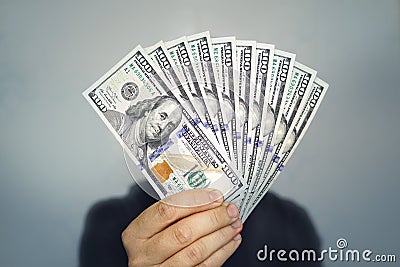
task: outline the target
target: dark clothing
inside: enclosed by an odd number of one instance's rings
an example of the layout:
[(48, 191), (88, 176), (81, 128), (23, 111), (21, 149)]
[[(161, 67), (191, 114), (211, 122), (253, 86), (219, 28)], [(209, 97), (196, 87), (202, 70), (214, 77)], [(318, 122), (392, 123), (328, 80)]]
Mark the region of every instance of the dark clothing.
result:
[[(290, 201), (282, 199), (272, 193), (268, 193), (253, 212), (244, 225), (242, 233), (242, 243), (235, 253), (228, 260), (224, 266), (322, 266), (317, 262), (278, 262), (275, 251), (273, 263), (268, 260), (260, 261), (257, 257), (257, 252), (267, 245), (268, 251), (284, 249), (288, 252), (292, 249), (296, 249), (300, 252), (305, 249), (314, 249), (318, 253), (320, 246), (319, 238), (313, 225), (305, 210)], [(80, 267), (127, 267), (127, 256), (121, 240), (121, 233), (133, 219), (137, 217), (145, 208), (153, 204), (155, 200), (142, 191), (139, 187), (133, 186), (128, 195), (120, 199), (112, 199), (100, 202), (94, 205), (88, 213), (80, 245)]]

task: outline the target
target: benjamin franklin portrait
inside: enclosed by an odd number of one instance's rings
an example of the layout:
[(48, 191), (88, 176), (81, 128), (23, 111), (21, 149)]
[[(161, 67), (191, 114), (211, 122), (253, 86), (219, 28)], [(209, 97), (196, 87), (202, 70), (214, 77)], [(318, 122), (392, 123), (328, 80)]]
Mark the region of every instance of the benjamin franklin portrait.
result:
[(104, 113), (105, 116), (112, 126), (117, 132), (136, 158), (141, 162), (146, 164), (146, 160), (143, 160), (146, 156), (147, 147), (154, 149), (164, 144), (168, 141), (170, 135), (177, 127), (181, 121), (182, 117), (182, 108), (175, 98), (168, 96), (158, 96), (154, 98), (142, 100), (132, 105), (126, 110), (125, 114), (115, 111), (109, 110)]

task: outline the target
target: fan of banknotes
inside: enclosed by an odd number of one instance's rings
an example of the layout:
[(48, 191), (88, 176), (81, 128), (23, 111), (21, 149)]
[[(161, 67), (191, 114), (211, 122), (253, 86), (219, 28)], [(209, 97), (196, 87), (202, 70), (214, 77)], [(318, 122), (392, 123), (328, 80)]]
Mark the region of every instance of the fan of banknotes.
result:
[(316, 71), (296, 61), (295, 54), (276, 49), (274, 45), (245, 40), (239, 40), (234, 37), (211, 38), (208, 31), (166, 42), (161, 41), (150, 47), (144, 48), (138, 46), (91, 86), (83, 94), (122, 146), (131, 161), (161, 199), (184, 190), (203, 188), (215, 188), (223, 192), (226, 200), (234, 203), (239, 207), (242, 220), (245, 221), (282, 171), (298, 146), (312, 121), (328, 88), (328, 84), (317, 77)]

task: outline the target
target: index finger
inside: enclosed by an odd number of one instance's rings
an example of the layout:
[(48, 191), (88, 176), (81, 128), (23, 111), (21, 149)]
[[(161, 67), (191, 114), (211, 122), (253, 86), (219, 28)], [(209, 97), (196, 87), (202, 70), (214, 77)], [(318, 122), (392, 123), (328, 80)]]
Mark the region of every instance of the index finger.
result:
[(166, 198), (165, 199), (154, 204), (145, 210), (134, 220), (127, 227), (124, 232), (124, 236), (131, 235), (136, 238), (142, 239), (146, 239), (150, 238), (157, 233), (163, 230), (173, 223), (192, 214), (214, 208), (220, 206), (223, 202), (223, 196), (220, 191), (213, 189), (195, 189), (191, 190), (187, 190), (173, 195)]

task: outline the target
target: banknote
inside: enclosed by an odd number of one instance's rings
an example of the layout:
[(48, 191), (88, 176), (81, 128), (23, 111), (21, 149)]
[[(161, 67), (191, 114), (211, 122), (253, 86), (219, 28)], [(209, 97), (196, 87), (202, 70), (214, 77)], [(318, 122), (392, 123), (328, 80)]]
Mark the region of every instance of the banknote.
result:
[(190, 86), (190, 83), (183, 82), (180, 73), (180, 69), (174, 62), (165, 45), (163, 41), (159, 41), (159, 42), (152, 46), (145, 48), (145, 50), (150, 57), (153, 61), (159, 68), (168, 80), (168, 84), (171, 91), (176, 90), (175, 94), (179, 96), (182, 100), (186, 109), (190, 114), (193, 118), (197, 118), (201, 120), (199, 115), (190, 101), (188, 93), (186, 93), (190, 90), (185, 90), (183, 86)]
[[(166, 47), (162, 40), (154, 45), (145, 49), (145, 50), (153, 61), (159, 68), (168, 80), (167, 82), (171, 91), (173, 91), (179, 100), (179, 101), (185, 108), (188, 112), (191, 117), (202, 122), (200, 116), (197, 112), (190, 100), (190, 90), (183, 88), (185, 87), (187, 88), (191, 86), (193, 87), (193, 83), (187, 83), (183, 82), (180, 74), (181, 66), (175, 65), (173, 60)], [(208, 135), (212, 132), (210, 127), (205, 127), (203, 123), (199, 123), (199, 126), (203, 132), (205, 132), (210, 138), (209, 138), (217, 148), (219, 145), (213, 135)]]
[[(260, 181), (265, 166), (272, 158), (273, 147), (275, 143), (279, 143), (287, 130), (286, 125), (281, 119), (283, 111), (283, 103), (282, 101), (288, 91), (289, 87), (288, 79), (290, 79), (295, 60), (295, 54), (275, 49), (272, 62), (271, 75), (271, 80), (268, 92), (268, 103), (267, 108), (263, 110), (264, 116), (264, 123), (263, 133), (264, 137), (261, 150), (261, 153), (255, 168), (256, 169), (251, 182), (251, 187), (256, 188)], [(242, 211), (246, 208), (252, 195), (251, 190), (247, 195), (243, 205), (240, 207)]]
[(238, 40), (236, 42), (236, 51), (238, 64), (237, 83), (235, 95), (235, 101), (234, 105), (236, 117), (237, 143), (237, 151), (235, 152), (238, 156), (238, 171), (244, 176), (246, 164), (246, 160), (250, 157), (248, 149), (251, 145), (251, 140), (249, 134), (254, 127), (253, 122), (253, 105), (255, 85), (256, 65), (256, 41)]
[[(219, 143), (226, 148), (227, 142), (226, 136), (221, 134), (221, 127), (224, 127), (224, 122), (223, 124), (221, 109), (218, 97), (216, 81), (216, 77), (213, 66), (215, 63), (214, 57), (212, 57), (212, 45), (209, 31), (187, 36), (187, 39), (190, 50), (190, 54), (197, 79), (197, 83), (200, 88), (201, 93), (212, 124), (211, 126)], [(229, 154), (229, 151), (225, 152)]]
[[(189, 45), (185, 36), (179, 38), (165, 43), (165, 44), (170, 55), (175, 67), (179, 73), (183, 82), (182, 87), (187, 93), (189, 100), (194, 108), (196, 113), (199, 117), (200, 120), (206, 129), (207, 134), (212, 141), (213, 139), (216, 143), (220, 143), (219, 142), (216, 131), (215, 133), (214, 125), (205, 104), (205, 99), (203, 98), (202, 91), (203, 88), (199, 86), (198, 79), (194, 65), (192, 54), (190, 50)], [(220, 145), (219, 148), (223, 148)]]
[(212, 38), (213, 53), (215, 74), (216, 74), (218, 99), (221, 107), (222, 125), (220, 123), (220, 128), (223, 142), (225, 149), (237, 169), (237, 158), (234, 158), (233, 149), (233, 140), (236, 140), (236, 120), (234, 112), (234, 101), (236, 72), (237, 68), (236, 51), (236, 37), (222, 37), (220, 38)]
[[(284, 124), (289, 130), (297, 114), (298, 117), (301, 113), (296, 111), (302, 110), (309, 93), (310, 93), (312, 84), (316, 76), (316, 71), (309, 68), (299, 62), (295, 62), (289, 86), (283, 104), (283, 113), (281, 119), (281, 124)], [(264, 167), (261, 177), (266, 177), (271, 169), (275, 161), (279, 159), (278, 155), (282, 146), (283, 140), (290, 131), (286, 131), (283, 138), (279, 137), (282, 141), (276, 143), (272, 150), (273, 155), (267, 166), (268, 167)], [(244, 206), (242, 206), (244, 210), (248, 208), (249, 201), (258, 187), (263, 185), (257, 184), (255, 178), (249, 189), (245, 191), (248, 192), (248, 198)]]
[(289, 160), (300, 143), (311, 123), (328, 89), (329, 85), (317, 77), (312, 85), (312, 89), (303, 108), (298, 117), (293, 123), (293, 125), (290, 130), (294, 132), (295, 137), (294, 142), (291, 136), (287, 135), (283, 143), (283, 148), (280, 154), (280, 159), (271, 173), (269, 177), (263, 177), (267, 181), (256, 193), (255, 198), (251, 200), (251, 204), (248, 210), (244, 216), (244, 220), (246, 220), (251, 212), (252, 212), (259, 202), (265, 195), (282, 170), (283, 170)]
[(274, 165), (274, 163), (278, 163), (280, 159), (279, 156), (283, 145), (283, 141), (287, 140), (287, 142), (294, 142), (295, 138), (295, 131), (293, 131), (292, 123), (295, 119), (297, 114), (298, 118), (302, 113), (296, 111), (301, 110), (306, 102), (308, 96), (312, 89), (312, 86), (318, 72), (298, 62), (295, 62), (293, 70), (292, 77), (290, 81), (290, 85), (285, 98), (283, 107), (284, 111), (281, 118), (281, 124), (285, 124), (288, 129), (289, 130), (285, 132), (283, 137), (278, 137), (278, 139), (283, 140), (275, 143), (272, 154), (273, 153), (272, 159), (264, 169), (261, 177), (268, 177), (269, 173)]
[(228, 200), (239, 194), (243, 187), (242, 179), (235, 169), (230, 166), (229, 162), (216, 148), (199, 126), (200, 122), (190, 116), (189, 112), (181, 102), (182, 98), (176, 90), (171, 92), (168, 79), (147, 54), (143, 48), (138, 46), (83, 93), (85, 97), (113, 134), (156, 191), (160, 198), (189, 189), (209, 187), (218, 189), (223, 192)]
[[(254, 93), (253, 112), (253, 123), (255, 126), (251, 132), (252, 145), (249, 150), (250, 157), (247, 162), (247, 166), (245, 170), (245, 174), (246, 188), (243, 192), (242, 201), (245, 201), (247, 198), (249, 187), (252, 182), (255, 165), (260, 156), (260, 152), (263, 139), (264, 128), (267, 121), (266, 115), (267, 117), (268, 100), (268, 89), (271, 81), (272, 65), (272, 61), (274, 53), (274, 45), (269, 44), (257, 43), (256, 50), (256, 80)], [(240, 207), (244, 207), (243, 203), (240, 203)]]
[(160, 41), (145, 49), (138, 46), (84, 92), (84, 96), (124, 149), (124, 155), (130, 171), (139, 185), (149, 194), (162, 198), (188, 189), (213, 188), (221, 190), (227, 200), (238, 206), (242, 220), (246, 220), (287, 164), (304, 136), (328, 88), (328, 84), (316, 77), (317, 71), (295, 61), (295, 54), (276, 49), (274, 45), (247, 40), (237, 40), (235, 36), (211, 38), (209, 32), (205, 31), (166, 42)]

